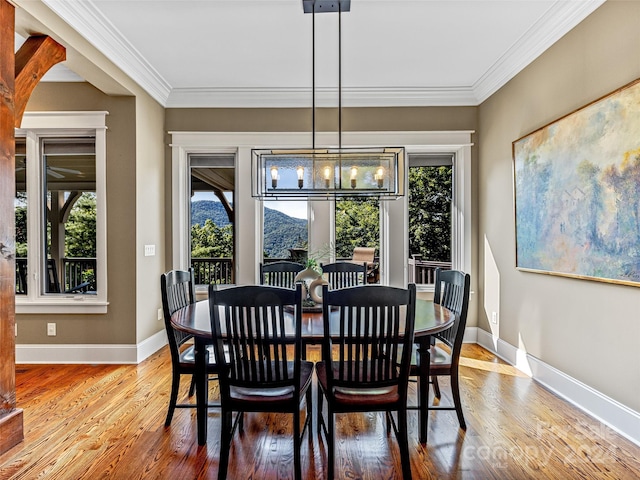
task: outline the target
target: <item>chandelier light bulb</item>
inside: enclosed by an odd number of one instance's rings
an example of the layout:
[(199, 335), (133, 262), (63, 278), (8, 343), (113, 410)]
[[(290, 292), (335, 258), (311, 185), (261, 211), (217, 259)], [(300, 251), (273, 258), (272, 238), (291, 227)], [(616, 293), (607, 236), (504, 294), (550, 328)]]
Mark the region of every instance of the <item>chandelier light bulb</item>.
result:
[(325, 188), (329, 189), (328, 188), (330, 187), (330, 183), (332, 171), (330, 166), (325, 166), (324, 169), (324, 174)]
[(378, 167), (374, 176), (374, 177), (377, 182), (378, 189), (383, 187), (384, 177), (384, 168), (382, 167)]

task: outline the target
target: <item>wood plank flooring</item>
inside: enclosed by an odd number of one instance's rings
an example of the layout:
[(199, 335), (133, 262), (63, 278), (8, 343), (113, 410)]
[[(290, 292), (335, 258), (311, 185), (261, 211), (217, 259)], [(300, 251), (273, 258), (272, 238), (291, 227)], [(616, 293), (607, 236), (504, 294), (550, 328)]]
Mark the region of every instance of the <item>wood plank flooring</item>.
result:
[[(24, 409), (25, 441), (0, 457), (0, 479), (53, 479), (57, 480), (100, 479), (216, 479), (218, 470), (220, 411), (211, 408), (209, 415), (209, 436), (207, 446), (197, 447), (194, 409), (177, 409), (171, 427), (164, 428), (171, 376), (169, 353), (167, 347), (138, 365), (18, 365), (16, 378), (18, 406)], [(431, 412), (427, 445), (417, 443), (417, 411), (409, 413), (411, 462), (413, 479), (583, 479), (640, 479), (640, 448), (553, 394), (477, 345), (465, 345), (461, 362), (461, 388), (468, 431), (459, 430), (455, 412)], [(399, 454), (394, 435), (387, 436), (383, 416), (373, 414), (340, 416), (336, 425), (336, 479), (401, 479)], [(293, 477), (293, 456), (291, 416), (270, 414), (247, 414), (244, 434), (236, 433), (230, 455), (229, 479), (289, 479)], [(310, 479), (326, 479), (326, 452), (324, 438), (319, 437), (314, 426), (310, 436), (303, 442), (302, 459), (303, 477)], [(450, 400), (447, 381), (442, 381), (443, 403)], [(212, 381), (210, 394), (215, 398), (217, 384)], [(185, 377), (182, 396), (186, 397), (188, 382)], [(317, 359), (318, 351), (310, 351), (309, 359)]]

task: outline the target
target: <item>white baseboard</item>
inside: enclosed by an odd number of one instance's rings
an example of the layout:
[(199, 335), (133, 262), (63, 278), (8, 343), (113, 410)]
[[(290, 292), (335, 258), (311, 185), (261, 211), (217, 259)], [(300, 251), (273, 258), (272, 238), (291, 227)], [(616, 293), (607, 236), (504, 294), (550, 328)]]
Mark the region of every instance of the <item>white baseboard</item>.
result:
[(136, 345), (72, 344), (53, 345), (49, 344), (16, 344), (16, 364), (137, 364), (145, 359), (167, 344), (166, 332), (162, 330)]
[(565, 400), (579, 408), (636, 444), (640, 446), (640, 413), (633, 410), (559, 370), (549, 365), (483, 330), (477, 328), (477, 343), (528, 375)]

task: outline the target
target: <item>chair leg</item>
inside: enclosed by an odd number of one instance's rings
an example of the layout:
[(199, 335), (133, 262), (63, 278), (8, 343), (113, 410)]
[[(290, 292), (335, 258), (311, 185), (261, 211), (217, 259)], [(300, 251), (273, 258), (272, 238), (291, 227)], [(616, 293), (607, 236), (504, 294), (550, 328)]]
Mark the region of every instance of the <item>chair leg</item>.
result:
[(322, 427), (324, 422), (323, 415), (323, 394), (322, 389), (318, 384), (317, 399), (317, 431), (318, 435), (322, 435)]
[(231, 444), (233, 423), (233, 416), (232, 411), (224, 410), (221, 415), (221, 439), (220, 446), (219, 465), (218, 480), (226, 480), (228, 468), (228, 464)]
[(196, 382), (195, 375), (192, 375), (191, 380), (189, 391), (188, 393), (189, 397), (191, 397), (193, 396), (195, 392)]
[(334, 446), (335, 424), (334, 414), (329, 407), (328, 409), (327, 416), (327, 428), (328, 432), (327, 437), (327, 466), (328, 480), (333, 480), (334, 478), (335, 444)]
[(410, 463), (410, 455), (408, 443), (407, 411), (406, 409), (399, 409), (397, 414), (398, 418), (397, 426), (398, 430), (397, 435), (397, 439), (400, 453), (403, 477), (404, 480), (411, 480), (412, 477)]
[(461, 401), (459, 386), (459, 379), (457, 369), (455, 369), (451, 375), (451, 386), (454, 404), (457, 416), (459, 421), (460, 427), (464, 430), (466, 430), (466, 423), (464, 419), (462, 408)]
[[(312, 431), (311, 433), (313, 421), (312, 396), (313, 398), (311, 386), (310, 385), (306, 392), (306, 401), (305, 399), (306, 407), (306, 415), (308, 419), (309, 437), (311, 440)], [(304, 421), (307, 422), (307, 420)]]
[(178, 372), (174, 371), (172, 375), (172, 385), (171, 389), (169, 405), (167, 415), (165, 422), (165, 428), (170, 426), (177, 402), (177, 398), (180, 384), (180, 375)]
[(301, 439), (300, 416), (300, 412), (298, 409), (294, 414), (294, 433), (293, 437), (294, 443), (294, 478), (297, 480), (302, 480), (301, 467)]
[(433, 386), (434, 391), (434, 395), (439, 401), (441, 398), (441, 392), (440, 390), (438, 381), (437, 376), (432, 376), (431, 378), (431, 382)]

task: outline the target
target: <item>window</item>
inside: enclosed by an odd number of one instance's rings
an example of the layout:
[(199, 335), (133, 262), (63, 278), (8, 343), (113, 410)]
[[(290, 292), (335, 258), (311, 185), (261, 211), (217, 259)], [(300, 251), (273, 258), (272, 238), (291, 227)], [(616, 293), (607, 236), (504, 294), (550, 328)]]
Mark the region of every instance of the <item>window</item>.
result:
[[(101, 313), (106, 312), (106, 299), (105, 176), (105, 149), (104, 112), (80, 114), (25, 114), (23, 128), (16, 130), (16, 195), (14, 204), (16, 220), (16, 313), (76, 312)], [(64, 128), (65, 124), (79, 125), (83, 122), (95, 128)]]
[(305, 199), (301, 201), (263, 201), (263, 262), (282, 260), (290, 260), (295, 262), (304, 263), (308, 252), (308, 203)]
[(190, 180), (190, 214), (189, 235), (191, 247), (190, 252), (190, 264), (194, 269), (195, 281), (197, 285), (220, 284), (230, 284), (234, 282), (235, 206), (234, 196), (235, 186), (235, 155), (195, 154), (189, 156)]
[(351, 259), (355, 247), (372, 247), (376, 249), (376, 257), (379, 251), (380, 237), (380, 201), (376, 198), (354, 198), (345, 197), (336, 199), (335, 204), (335, 259)]
[(28, 255), (27, 230), (27, 208), (26, 175), (26, 140), (23, 138), (16, 138), (15, 151), (15, 182), (16, 180), (14, 205), (15, 213), (15, 238), (16, 270), (16, 295), (26, 295), (27, 291), (27, 265)]
[[(189, 216), (188, 196), (189, 188), (188, 157), (194, 153), (211, 152), (233, 152), (236, 156), (236, 176), (235, 207), (240, 214), (236, 220), (235, 257), (235, 283), (255, 283), (259, 278), (259, 264), (264, 257), (264, 207), (261, 201), (251, 196), (251, 149), (259, 147), (308, 148), (308, 135), (299, 133), (265, 132), (173, 132), (171, 136), (172, 162), (172, 268), (188, 268), (189, 248), (188, 228)], [(343, 146), (371, 145), (405, 145), (408, 154), (417, 155), (436, 153), (453, 153), (455, 170), (452, 207), (452, 267), (471, 272), (471, 145), (471, 131), (413, 132), (343, 132)], [(397, 286), (406, 285), (408, 278), (409, 241), (408, 236), (408, 204), (407, 195), (396, 200), (380, 202), (380, 224), (378, 260), (380, 267), (380, 283)], [(335, 209), (331, 201), (308, 201), (308, 244), (311, 251), (322, 250), (327, 245), (336, 245), (332, 227), (335, 223)], [(333, 134), (321, 132), (318, 136), (318, 145), (331, 145), (334, 140)]]
[(438, 267), (450, 269), (452, 264), (451, 248), (453, 243), (452, 234), (453, 167), (453, 154), (422, 154), (409, 156), (408, 190), (409, 198), (408, 204), (409, 216), (409, 281), (418, 284), (433, 284), (435, 271)]

